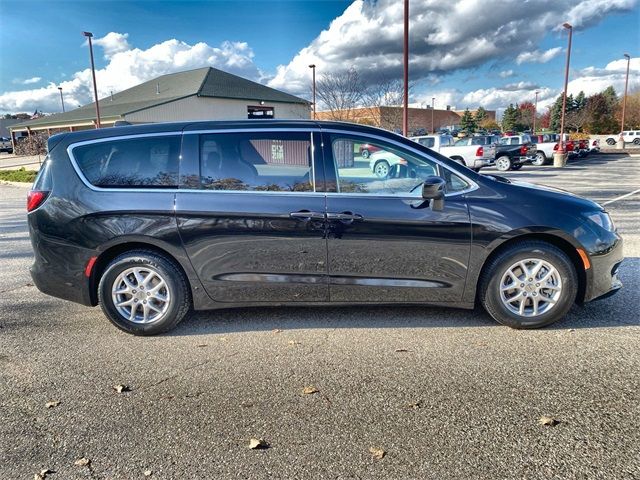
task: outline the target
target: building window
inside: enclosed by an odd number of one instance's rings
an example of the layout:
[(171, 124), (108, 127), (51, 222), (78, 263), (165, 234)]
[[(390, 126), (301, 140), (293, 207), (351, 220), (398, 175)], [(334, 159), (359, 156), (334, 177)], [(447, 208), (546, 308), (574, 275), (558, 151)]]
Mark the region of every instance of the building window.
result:
[(268, 106), (248, 106), (247, 109), (248, 115), (248, 119), (274, 119), (274, 107)]

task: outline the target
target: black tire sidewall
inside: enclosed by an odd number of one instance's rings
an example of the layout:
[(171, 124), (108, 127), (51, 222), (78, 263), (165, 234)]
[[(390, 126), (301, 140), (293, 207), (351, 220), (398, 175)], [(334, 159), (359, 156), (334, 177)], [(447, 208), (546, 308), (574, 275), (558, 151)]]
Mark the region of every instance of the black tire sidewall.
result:
[[(507, 171), (511, 169), (512, 165), (511, 159), (508, 157), (504, 156), (502, 157), (498, 157), (498, 159), (496, 161), (496, 168), (500, 171)], [(509, 164), (508, 168), (504, 169), (499, 168), (498, 166), (500, 161), (502, 160), (505, 159), (507, 160)]]
[[(498, 256), (487, 273), (486, 280), (482, 286), (482, 302), (485, 308), (492, 317), (500, 323), (514, 328), (525, 329), (543, 327), (559, 320), (566, 315), (576, 300), (578, 281), (574, 266), (564, 252), (552, 245), (541, 243), (528, 243), (516, 248), (511, 248)], [(563, 287), (560, 300), (551, 310), (533, 319), (529, 319), (515, 315), (504, 306), (500, 297), (500, 282), (505, 270), (518, 261), (528, 258), (538, 258), (546, 261), (554, 266), (560, 275)]]
[[(156, 254), (128, 254), (122, 255), (113, 260), (106, 269), (99, 282), (98, 291), (99, 303), (105, 315), (113, 325), (122, 330), (135, 335), (152, 335), (170, 330), (176, 326), (185, 315), (184, 308), (185, 302), (189, 301), (188, 293), (185, 289), (182, 274), (172, 263)], [(171, 293), (172, 301), (168, 311), (162, 319), (150, 324), (140, 324), (132, 322), (122, 317), (116, 309), (111, 296), (112, 286), (117, 277), (125, 270), (136, 266), (140, 267), (147, 266), (156, 270), (164, 279)]]

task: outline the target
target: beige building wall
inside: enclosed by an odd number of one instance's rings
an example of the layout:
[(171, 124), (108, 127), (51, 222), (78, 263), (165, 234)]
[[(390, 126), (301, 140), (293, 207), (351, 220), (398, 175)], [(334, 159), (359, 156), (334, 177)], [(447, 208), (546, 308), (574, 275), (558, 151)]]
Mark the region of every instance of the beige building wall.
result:
[[(213, 120), (234, 120), (247, 119), (247, 107), (251, 105), (260, 106), (259, 101), (229, 99), (205, 97), (199, 97), (195, 95), (126, 115), (124, 120), (134, 123), (143, 122), (159, 122)], [(310, 119), (310, 107), (303, 104), (290, 104), (265, 101), (264, 106), (270, 106), (274, 108), (274, 119)]]

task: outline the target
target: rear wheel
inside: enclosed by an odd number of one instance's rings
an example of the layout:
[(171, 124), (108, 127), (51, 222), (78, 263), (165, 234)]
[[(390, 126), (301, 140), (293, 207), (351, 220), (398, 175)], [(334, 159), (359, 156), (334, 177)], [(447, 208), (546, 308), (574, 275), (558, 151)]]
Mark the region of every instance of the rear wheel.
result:
[(507, 171), (511, 169), (512, 165), (511, 159), (507, 156), (500, 156), (496, 161), (496, 168), (500, 171)]
[(374, 164), (374, 172), (378, 177), (383, 178), (387, 177), (389, 175), (390, 167), (389, 163), (385, 160), (380, 160)]
[(546, 156), (544, 152), (540, 151), (539, 150), (536, 154), (535, 159), (531, 163), (535, 166), (542, 166), (546, 164)]
[(486, 310), (497, 322), (514, 328), (523, 329), (543, 327), (559, 320), (564, 317), (574, 303), (577, 294), (578, 280), (575, 268), (565, 253), (553, 245), (539, 241), (523, 241), (510, 246), (500, 253), (485, 266), (479, 282), (479, 299)]
[(636, 145), (640, 145), (640, 138), (635, 138), (637, 139), (634, 139), (633, 143)]
[(607, 138), (606, 143), (609, 145), (613, 145), (617, 142), (612, 138)]
[(361, 152), (361, 157), (365, 159), (368, 159), (370, 157), (370, 153), (369, 150), (365, 149), (364, 148)]
[(190, 290), (186, 279), (181, 271), (172, 261), (157, 253), (145, 250), (135, 250), (116, 257), (107, 267), (99, 282), (98, 291), (99, 302), (104, 313), (113, 324), (122, 330), (137, 335), (153, 335), (173, 329), (187, 314), (191, 305)]

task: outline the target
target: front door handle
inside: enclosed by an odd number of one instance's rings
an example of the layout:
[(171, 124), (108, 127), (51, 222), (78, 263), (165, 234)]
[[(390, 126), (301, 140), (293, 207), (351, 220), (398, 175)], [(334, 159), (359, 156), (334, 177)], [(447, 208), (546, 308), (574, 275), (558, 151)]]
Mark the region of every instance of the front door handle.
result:
[(290, 218), (298, 219), (303, 221), (314, 220), (324, 220), (325, 214), (321, 212), (316, 212), (304, 210), (303, 211), (293, 212), (289, 213)]
[(351, 223), (355, 221), (359, 221), (363, 220), (363, 216), (359, 214), (354, 214), (350, 212), (343, 212), (341, 213), (327, 213), (327, 219), (332, 220), (336, 220), (340, 221), (344, 223)]

